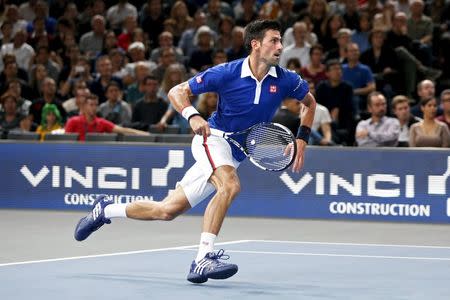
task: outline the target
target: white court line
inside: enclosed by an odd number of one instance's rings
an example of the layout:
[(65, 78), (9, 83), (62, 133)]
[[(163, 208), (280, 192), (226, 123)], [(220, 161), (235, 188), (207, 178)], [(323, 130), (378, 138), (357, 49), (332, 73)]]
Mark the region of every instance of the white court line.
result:
[[(143, 250), (123, 252), (104, 254), (92, 255), (71, 257), (59, 258), (39, 260), (29, 261), (16, 262), (0, 264), (0, 267), (20, 265), (51, 262), (65, 261), (81, 259), (92, 258), (108, 257), (115, 256), (135, 254), (148, 253), (165, 251), (176, 250), (191, 250), (188, 248), (198, 247), (198, 245), (190, 245), (188, 246), (184, 246), (164, 248)], [(248, 240), (237, 240), (233, 241), (218, 243), (215, 245), (227, 245), (243, 243), (248, 242)], [(196, 250), (197, 249), (191, 249)]]
[(248, 242), (252, 242), (275, 243), (284, 243), (301, 244), (310, 245), (308, 244), (317, 245), (330, 245), (353, 246), (363, 246), (384, 247), (415, 248), (419, 248), (442, 249), (450, 249), (450, 247), (444, 246), (440, 246), (418, 245), (413, 245), (391, 244), (373, 244), (367, 243), (369, 244), (359, 243), (351, 243), (329, 242), (323, 242), (301, 241), (293, 241), (273, 240), (248, 240)]
[[(442, 257), (423, 257), (395, 256), (373, 255), (346, 254), (324, 253), (319, 253), (297, 252), (283, 252), (261, 251), (255, 251), (233, 250), (226, 250), (227, 253), (236, 253), (253, 254), (276, 255), (302, 256), (314, 256), (335, 257), (339, 257), (362, 258), (387, 259), (393, 259), (416, 260), (429, 260), (446, 261), (450, 261), (450, 258)], [(177, 250), (190, 251), (194, 251), (194, 249), (175, 249)]]

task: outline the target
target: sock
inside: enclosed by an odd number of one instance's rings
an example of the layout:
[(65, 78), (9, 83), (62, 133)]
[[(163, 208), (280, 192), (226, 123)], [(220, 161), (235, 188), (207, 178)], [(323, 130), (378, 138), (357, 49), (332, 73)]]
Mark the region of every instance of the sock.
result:
[(127, 204), (111, 204), (107, 206), (106, 206), (104, 211), (105, 215), (105, 217), (109, 219), (112, 218), (119, 217), (126, 218), (126, 208)]
[(204, 258), (207, 253), (212, 252), (213, 252), (214, 248), (214, 244), (216, 237), (216, 235), (211, 233), (206, 232), (202, 232), (198, 252), (197, 256), (195, 260), (197, 262)]

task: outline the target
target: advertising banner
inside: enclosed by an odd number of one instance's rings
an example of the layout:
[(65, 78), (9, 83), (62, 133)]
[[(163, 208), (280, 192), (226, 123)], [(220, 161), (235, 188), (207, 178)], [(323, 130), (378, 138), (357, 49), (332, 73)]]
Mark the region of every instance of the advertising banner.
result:
[[(307, 218), (438, 223), (450, 223), (450, 150), (332, 148), (309, 147), (307, 151), (304, 167), (300, 173), (294, 173), (290, 170), (279, 172), (264, 172), (246, 161), (238, 169), (241, 182), (241, 192), (230, 208), (229, 215), (240, 216)], [(107, 194), (120, 204), (135, 201), (163, 200), (194, 162), (189, 146), (157, 145), (104, 144), (14, 143), (1, 143), (0, 150), (1, 169), (0, 174), (0, 208), (19, 208), (77, 210), (87, 211), (98, 194)], [(202, 214), (208, 201), (204, 201), (188, 213)]]

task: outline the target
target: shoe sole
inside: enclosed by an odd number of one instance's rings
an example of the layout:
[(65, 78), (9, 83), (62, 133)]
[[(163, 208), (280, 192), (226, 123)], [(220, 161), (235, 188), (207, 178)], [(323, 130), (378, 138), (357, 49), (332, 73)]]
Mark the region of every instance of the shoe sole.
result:
[(187, 278), (188, 281), (192, 283), (198, 283), (196, 284), (203, 283), (204, 283), (208, 281), (208, 278), (207, 277), (199, 276), (200, 275), (196, 276), (191, 276), (191, 274), (189, 274)]
[(238, 270), (237, 266), (232, 268), (231, 268), (207, 275), (207, 277), (213, 279), (217, 280), (221, 280), (226, 279), (234, 275), (238, 272)]

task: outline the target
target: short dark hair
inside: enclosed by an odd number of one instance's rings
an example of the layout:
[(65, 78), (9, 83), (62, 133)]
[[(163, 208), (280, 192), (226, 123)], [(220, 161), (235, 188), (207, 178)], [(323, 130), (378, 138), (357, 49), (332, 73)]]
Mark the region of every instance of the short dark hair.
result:
[(309, 52), (310, 56), (313, 54), (314, 50), (318, 50), (322, 52), (323, 54), (324, 52), (324, 47), (320, 44), (316, 44), (312, 46), (311, 47)]
[(156, 76), (152, 75), (149, 75), (145, 76), (145, 77), (142, 82), (145, 84), (148, 80), (151, 80), (159, 82)]
[(113, 81), (111, 81), (106, 85), (105, 92), (106, 92), (110, 89), (108, 88), (115, 87), (121, 91), (122, 89), (120, 85), (117, 81), (111, 80)]
[(330, 70), (332, 66), (337, 65), (339, 65), (341, 68), (341, 64), (339, 60), (337, 59), (330, 59), (326, 61), (326, 71), (329, 71)]
[(281, 26), (279, 22), (274, 20), (255, 20), (248, 24), (245, 28), (244, 43), (246, 50), (250, 53), (252, 49), (251, 45), (251, 41), (254, 40), (262, 41), (267, 30), (272, 30), (281, 31)]
[(435, 97), (431, 97), (429, 98), (421, 99), (420, 102), (420, 106), (424, 107), (425, 106), (431, 101), (433, 100), (437, 100), (436, 99)]

